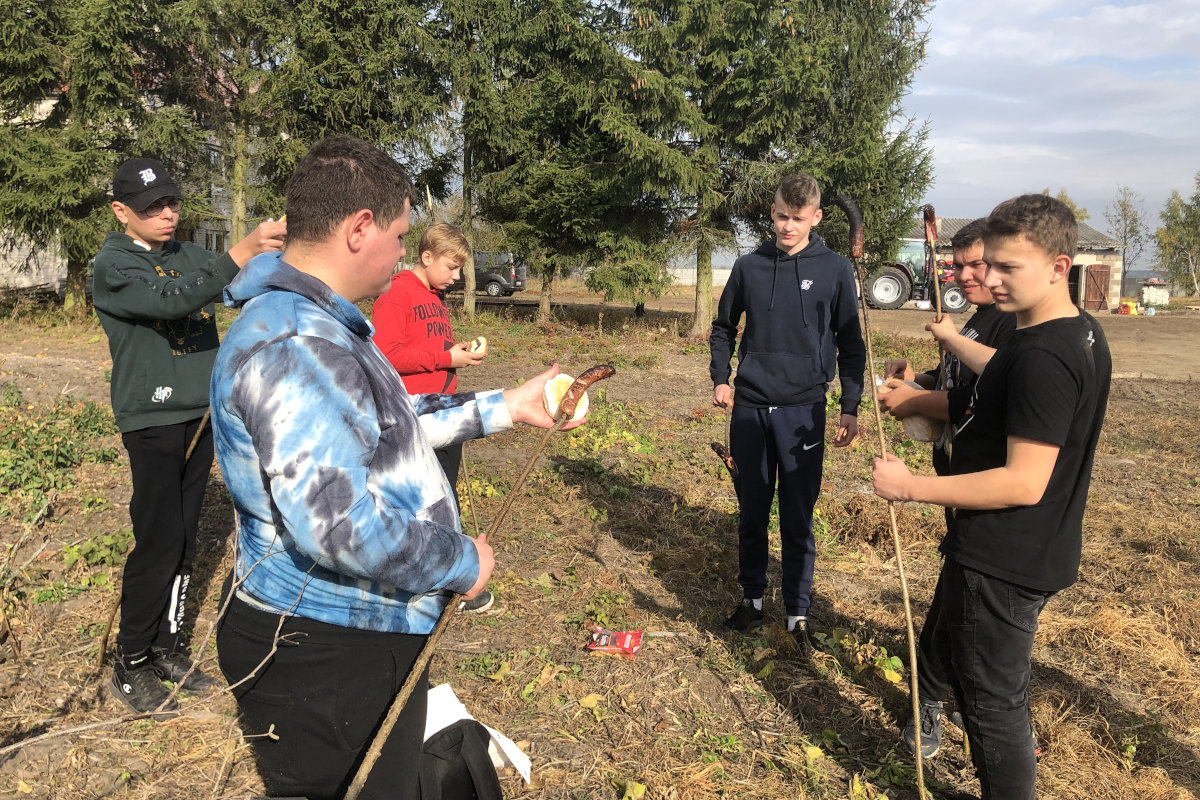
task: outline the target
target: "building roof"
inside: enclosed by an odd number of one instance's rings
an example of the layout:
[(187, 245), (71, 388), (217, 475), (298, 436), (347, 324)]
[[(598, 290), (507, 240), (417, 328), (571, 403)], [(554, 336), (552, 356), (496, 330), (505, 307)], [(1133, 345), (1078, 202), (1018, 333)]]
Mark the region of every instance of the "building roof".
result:
[[(1119, 244), (1116, 240), (1085, 223), (1078, 223), (1078, 234), (1077, 249), (1081, 251), (1110, 250), (1119, 248)], [(948, 246), (951, 239), (962, 227), (974, 220), (971, 218), (937, 217), (938, 227), (939, 248)], [(913, 222), (908, 238), (920, 240), (924, 240), (924, 221), (918, 217)]]

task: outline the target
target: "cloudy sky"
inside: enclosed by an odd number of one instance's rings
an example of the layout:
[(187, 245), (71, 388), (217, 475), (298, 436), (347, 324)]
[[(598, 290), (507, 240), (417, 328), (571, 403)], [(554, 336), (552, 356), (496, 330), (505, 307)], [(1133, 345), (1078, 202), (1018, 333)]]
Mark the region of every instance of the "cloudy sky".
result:
[(936, 179), (926, 198), (941, 216), (963, 217), (985, 215), (997, 201), (1023, 192), (1065, 188), (1073, 200), (1092, 214), (1088, 224), (1106, 231), (1103, 213), (1121, 183), (1143, 195), (1147, 214), (1157, 224), (1159, 211), (1172, 189), (1189, 196), (1200, 165), (1200, 0), (1157, 0), (1153, 3), (1096, 3), (1079, 0), (1021, 0), (1017, 2), (939, 0), (929, 15), (930, 35), (927, 59), (904, 105), (910, 116), (930, 122)]

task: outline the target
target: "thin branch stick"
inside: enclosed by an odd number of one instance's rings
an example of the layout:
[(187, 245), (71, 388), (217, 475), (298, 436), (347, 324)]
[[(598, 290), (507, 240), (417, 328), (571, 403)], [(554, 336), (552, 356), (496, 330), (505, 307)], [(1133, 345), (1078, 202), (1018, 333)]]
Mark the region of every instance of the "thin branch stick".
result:
[[(48, 740), (85, 732), (141, 719), (153, 718), (161, 712), (157, 709), (150, 712), (130, 714), (96, 722), (52, 731), (0, 748), (0, 757), (19, 750), (27, 746)], [(179, 716), (185, 715), (192, 710), (207, 705), (217, 698), (232, 691), (256, 675), (276, 653), (281, 640), (280, 633), (282, 626), (291, 612), (300, 601), (307, 583), (307, 577), (296, 599), (286, 612), (280, 615), (271, 649), (248, 675), (224, 689), (210, 693), (180, 708)], [(220, 610), (216, 621), (210, 624), (209, 631), (204, 640), (206, 644), (216, 624), (227, 610), (236, 589), (246, 578), (244, 577), (233, 582), (229, 594)], [(286, 550), (269, 550), (266, 554), (252, 565), (246, 576), (264, 560), (271, 556), (286, 552)], [(176, 690), (171, 693), (170, 697), (174, 697), (178, 690), (178, 684)]]
[[(917, 651), (908, 585), (904, 566), (903, 549), (900, 539), (894, 501), (888, 500), (887, 506), (905, 615), (910, 671), (911, 701), (914, 723), (917, 727), (917, 746), (915, 750), (915, 766), (918, 796), (923, 800), (927, 797), (924, 781), (923, 760), (920, 743), (919, 691), (917, 668)], [(846, 195), (838, 195), (835, 201), (845, 211), (850, 224), (851, 256), (856, 281), (863, 324), (863, 331), (867, 353), (867, 367), (873, 378), (868, 383), (874, 392), (873, 368), (874, 358), (868, 307), (866, 302), (861, 264), (863, 241), (861, 214)], [(872, 402), (877, 431), (880, 457), (885, 457), (888, 451), (879, 404), (873, 397)], [(926, 220), (933, 207), (927, 207)]]

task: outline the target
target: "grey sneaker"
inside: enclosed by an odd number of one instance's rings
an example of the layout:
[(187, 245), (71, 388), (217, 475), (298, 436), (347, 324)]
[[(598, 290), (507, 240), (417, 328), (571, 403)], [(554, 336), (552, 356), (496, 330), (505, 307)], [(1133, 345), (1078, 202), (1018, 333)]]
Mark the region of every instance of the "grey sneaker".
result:
[(480, 614), (485, 612), (493, 606), (495, 598), (490, 591), (485, 590), (471, 600), (464, 600), (459, 603), (458, 610), (463, 612)]
[(740, 604), (726, 620), (722, 623), (726, 629), (742, 633), (748, 633), (763, 627), (764, 613), (762, 609), (756, 609), (751, 599), (744, 597)]
[[(919, 701), (921, 732), (921, 751), (923, 758), (933, 758), (940, 752), (942, 721), (942, 702)], [(914, 722), (910, 720), (902, 732), (902, 738), (911, 753), (916, 753), (916, 734)]]
[[(133, 711), (142, 714), (153, 712), (167, 700), (170, 694), (161, 681), (152, 665), (148, 663), (128, 670), (119, 660), (114, 667), (113, 675), (110, 681), (110, 688), (113, 695)], [(152, 716), (157, 720), (163, 720), (179, 715), (179, 704), (173, 697), (161, 710)]]

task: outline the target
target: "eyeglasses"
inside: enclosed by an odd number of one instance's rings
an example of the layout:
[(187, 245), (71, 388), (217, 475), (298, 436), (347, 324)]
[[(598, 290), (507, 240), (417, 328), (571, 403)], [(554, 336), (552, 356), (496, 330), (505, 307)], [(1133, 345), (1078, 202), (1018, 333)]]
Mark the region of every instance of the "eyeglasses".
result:
[(159, 216), (165, 208), (169, 208), (172, 212), (176, 212), (180, 211), (182, 204), (181, 198), (176, 197), (172, 198), (162, 198), (156, 201), (139, 213), (148, 216)]

